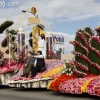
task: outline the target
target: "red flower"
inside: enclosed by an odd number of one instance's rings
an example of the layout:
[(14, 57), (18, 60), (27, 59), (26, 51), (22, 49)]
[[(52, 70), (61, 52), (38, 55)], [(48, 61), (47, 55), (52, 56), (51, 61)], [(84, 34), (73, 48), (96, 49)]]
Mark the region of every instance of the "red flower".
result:
[(65, 75), (67, 74), (62, 74), (61, 76), (56, 79), (50, 84), (50, 88), (51, 90), (58, 91), (60, 89), (58, 89), (60, 84), (63, 82), (76, 77), (74, 74), (70, 76)]

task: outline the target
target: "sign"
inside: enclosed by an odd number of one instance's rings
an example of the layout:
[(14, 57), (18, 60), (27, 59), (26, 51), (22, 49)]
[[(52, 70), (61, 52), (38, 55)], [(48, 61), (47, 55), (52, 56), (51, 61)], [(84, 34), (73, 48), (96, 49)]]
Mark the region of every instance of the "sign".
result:
[(36, 18), (32, 17), (28, 18), (29, 25), (30, 24), (34, 23), (35, 24), (40, 24), (40, 20)]
[(59, 44), (64, 43), (64, 37), (56, 35), (52, 35), (53, 42), (56, 42), (54, 43)]

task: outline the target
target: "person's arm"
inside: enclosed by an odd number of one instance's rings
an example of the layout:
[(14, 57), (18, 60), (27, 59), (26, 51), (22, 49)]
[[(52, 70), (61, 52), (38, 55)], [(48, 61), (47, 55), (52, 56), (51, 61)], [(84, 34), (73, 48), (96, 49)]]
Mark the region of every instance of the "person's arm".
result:
[(34, 55), (34, 57), (39, 58), (44, 58), (44, 56), (42, 55)]
[(32, 55), (36, 55), (38, 54), (30, 51), (28, 52)]
[(30, 62), (31, 58), (31, 56), (30, 56), (27, 62), (27, 66)]
[(34, 66), (35, 67), (36, 67), (37, 59), (35, 59)]

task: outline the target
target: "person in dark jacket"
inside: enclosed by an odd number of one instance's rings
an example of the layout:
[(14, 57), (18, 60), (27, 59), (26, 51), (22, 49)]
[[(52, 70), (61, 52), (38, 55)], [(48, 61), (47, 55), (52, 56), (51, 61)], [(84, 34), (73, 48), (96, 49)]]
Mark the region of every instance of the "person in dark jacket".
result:
[(45, 62), (43, 54), (42, 56), (42, 51), (38, 51), (37, 54), (39, 55), (35, 55), (33, 56), (37, 59), (35, 59), (34, 67), (32, 67), (32, 77), (33, 77), (39, 72), (45, 71), (46, 70), (45, 66)]

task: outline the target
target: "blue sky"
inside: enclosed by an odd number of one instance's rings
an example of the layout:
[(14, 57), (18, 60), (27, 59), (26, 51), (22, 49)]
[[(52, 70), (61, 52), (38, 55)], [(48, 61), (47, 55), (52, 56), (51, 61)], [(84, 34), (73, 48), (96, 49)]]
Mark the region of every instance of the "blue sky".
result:
[[(16, 25), (12, 26), (13, 29), (17, 29), (22, 25), (20, 24), (24, 24), (25, 27), (24, 28), (26, 34), (27, 32), (26, 36), (28, 36), (28, 34), (32, 29), (32, 25), (30, 26), (25, 25), (27, 24), (27, 22), (26, 20), (29, 16), (33, 16), (31, 14), (27, 13), (28, 15), (28, 16), (27, 16), (22, 14), (21, 10), (29, 10), (30, 7), (35, 6), (38, 10), (38, 15), (40, 19), (42, 24), (46, 27), (46, 31), (57, 32), (55, 33), (62, 34), (66, 34), (65, 38), (66, 42), (64, 46), (67, 47), (71, 46), (70, 47), (69, 51), (66, 47), (66, 53), (70, 53), (71, 52), (73, 48), (68, 42), (69, 41), (74, 39), (77, 29), (87, 27), (85, 26), (90, 26), (93, 30), (97, 27), (100, 26), (100, 0), (0, 0), (0, 23), (4, 22), (7, 16), (9, 20), (13, 20), (15, 24)], [(9, 2), (14, 2), (12, 3), (18, 2), (18, 5), (12, 6), (7, 6), (8, 1)], [(19, 15), (22, 19), (26, 19), (23, 22), (19, 23)], [(1, 5), (4, 1), (6, 4), (6, 6)], [(0, 35), (2, 38), (3, 36), (4, 35)], [(0, 40), (1, 42), (1, 38)], [(27, 39), (28, 41), (28, 38)]]
[(53, 31), (57, 32), (61, 32), (71, 34), (75, 34), (78, 28), (83, 28), (87, 26), (89, 26), (94, 29), (98, 26), (99, 26), (99, 23), (98, 22), (100, 21), (99, 17), (93, 17), (95, 18), (91, 18), (80, 20), (75, 21), (61, 22), (59, 23), (51, 29), (53, 29)]

